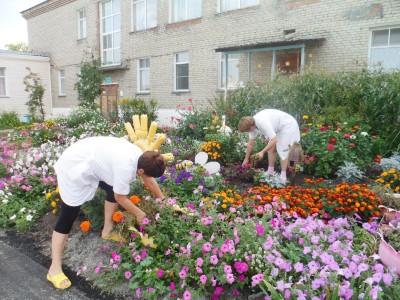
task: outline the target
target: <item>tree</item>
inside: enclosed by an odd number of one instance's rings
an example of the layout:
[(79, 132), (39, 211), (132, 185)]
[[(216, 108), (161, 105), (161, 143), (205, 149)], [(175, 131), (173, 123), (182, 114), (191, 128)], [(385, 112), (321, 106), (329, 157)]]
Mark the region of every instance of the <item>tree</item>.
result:
[(103, 75), (99, 68), (101, 64), (99, 59), (93, 59), (90, 61), (86, 61), (82, 63), (80, 70), (80, 74), (77, 74), (78, 80), (75, 84), (75, 89), (78, 93), (78, 105), (91, 108), (95, 108), (95, 101), (99, 96), (101, 94), (102, 90)]
[(6, 44), (5, 47), (9, 50), (15, 51), (28, 52), (29, 50), (29, 49), (28, 45), (22, 42), (15, 44)]
[(42, 82), (40, 77), (37, 73), (33, 73), (30, 68), (26, 68), (29, 72), (29, 74), (25, 76), (23, 82), (25, 86), (25, 92), (31, 92), (29, 96), (29, 101), (25, 104), (29, 106), (28, 107), (29, 112), (32, 121), (39, 120), (43, 122), (45, 118), (43, 99), (45, 91), (45, 89), (42, 85)]

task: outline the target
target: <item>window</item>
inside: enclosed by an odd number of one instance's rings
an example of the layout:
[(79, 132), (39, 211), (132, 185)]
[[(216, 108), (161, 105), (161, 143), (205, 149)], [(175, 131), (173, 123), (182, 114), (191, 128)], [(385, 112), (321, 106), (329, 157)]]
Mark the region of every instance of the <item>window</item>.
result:
[(86, 12), (85, 10), (82, 10), (78, 11), (78, 39), (83, 39), (87, 37), (86, 28)]
[(376, 30), (372, 31), (371, 37), (370, 60), (370, 67), (375, 67), (373, 66), (380, 65), (385, 71), (389, 71), (396, 68), (400, 68), (400, 27), (396, 28), (392, 28)]
[(148, 58), (146, 59), (139, 59), (138, 64), (138, 92), (149, 92), (150, 90), (150, 59)]
[(6, 81), (6, 68), (0, 68), (0, 97), (5, 96), (7, 96)]
[(171, 0), (171, 14), (170, 18), (171, 22), (179, 22), (183, 21), (197, 18), (201, 17), (201, 4), (202, 4), (201, 0)]
[(59, 96), (64, 96), (66, 95), (65, 86), (65, 80), (66, 82), (65, 74), (65, 70), (58, 70), (59, 88)]
[(156, 19), (157, 11), (156, 0), (137, 0), (139, 1), (134, 1), (133, 6), (133, 25), (132, 27), (134, 31), (144, 30), (150, 28), (156, 27)]
[(116, 65), (121, 63), (121, 21), (120, 4), (120, 0), (110, 0), (100, 4), (101, 6), (101, 55), (102, 65)]
[(244, 8), (252, 6), (259, 5), (260, 1), (261, 0), (220, 0), (220, 11), (223, 12), (238, 9)]
[(188, 52), (182, 52), (184, 53), (179, 53), (175, 54), (175, 91), (185, 91), (189, 90), (189, 56)]
[[(220, 74), (219, 87), (222, 88), (235, 88), (238, 86), (239, 82), (239, 66), (240, 54), (222, 54), (221, 56), (220, 67)], [(228, 75), (227, 77), (226, 76), (226, 57), (227, 59)], [(226, 86), (226, 78), (227, 78), (228, 83)]]

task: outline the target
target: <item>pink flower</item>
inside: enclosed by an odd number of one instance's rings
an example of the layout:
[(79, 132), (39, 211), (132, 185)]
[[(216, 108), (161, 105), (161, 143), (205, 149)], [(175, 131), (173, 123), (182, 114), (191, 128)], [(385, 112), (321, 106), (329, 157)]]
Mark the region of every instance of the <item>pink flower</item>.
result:
[(157, 271), (157, 275), (159, 279), (160, 278), (164, 276), (164, 271), (162, 269), (158, 269)]
[(231, 272), (230, 274), (226, 274), (226, 279), (229, 284), (232, 284), (234, 281), (234, 276)]
[(190, 292), (186, 290), (183, 295), (183, 299), (186, 300), (190, 300), (191, 298), (191, 293)]
[(170, 287), (169, 287), (171, 291), (175, 290), (176, 287), (174, 282), (171, 282), (170, 285)]
[(264, 226), (262, 225), (256, 225), (256, 232), (259, 236), (263, 236), (264, 234)]
[(342, 136), (345, 138), (350, 138), (351, 135), (347, 133)]
[(207, 276), (205, 275), (201, 275), (200, 277), (200, 281), (203, 285), (206, 284), (207, 280)]
[(326, 148), (328, 149), (326, 150), (333, 151), (335, 148), (336, 147), (332, 144), (328, 144)]
[(148, 218), (144, 218), (142, 222), (143, 224), (144, 225), (148, 225), (150, 222)]
[(189, 127), (192, 129), (194, 129), (195, 125), (192, 123), (190, 123)]
[(130, 271), (126, 271), (124, 275), (125, 279), (129, 280), (132, 276), (132, 273)]
[(202, 266), (204, 261), (203, 260), (202, 258), (198, 257), (197, 259), (196, 266), (200, 267), (201, 266)]
[(328, 129), (324, 126), (323, 125), (320, 129), (321, 132), (326, 132), (327, 130)]
[(203, 251), (208, 252), (211, 250), (212, 246), (211, 244), (207, 242), (208, 243), (203, 244), (202, 249)]
[(146, 250), (143, 249), (141, 252), (141, 259), (145, 259), (147, 257), (147, 253)]
[(244, 273), (248, 271), (248, 266), (246, 262), (235, 262), (234, 265), (234, 267), (239, 274), (240, 274)]
[(224, 271), (227, 275), (228, 274), (232, 273), (232, 269), (231, 266), (227, 265), (224, 266)]
[(210, 258), (210, 262), (214, 265), (218, 264), (218, 259), (216, 255), (212, 255)]

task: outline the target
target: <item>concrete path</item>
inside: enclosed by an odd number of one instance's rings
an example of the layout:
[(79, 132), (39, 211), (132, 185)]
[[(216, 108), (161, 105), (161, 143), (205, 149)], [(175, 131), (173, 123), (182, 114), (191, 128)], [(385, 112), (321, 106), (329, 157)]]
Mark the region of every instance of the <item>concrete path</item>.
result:
[(86, 297), (84, 293), (73, 286), (65, 290), (56, 290), (53, 286), (46, 278), (47, 270), (42, 266), (18, 251), (18, 250), (8, 245), (0, 240), (0, 299), (3, 300), (59, 300), (82, 300), (91, 299)]

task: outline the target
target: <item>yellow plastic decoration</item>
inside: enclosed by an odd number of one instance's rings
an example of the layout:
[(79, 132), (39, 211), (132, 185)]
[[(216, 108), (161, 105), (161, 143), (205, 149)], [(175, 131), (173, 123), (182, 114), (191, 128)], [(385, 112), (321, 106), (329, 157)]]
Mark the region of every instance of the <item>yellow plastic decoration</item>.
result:
[(142, 233), (137, 230), (134, 226), (131, 226), (127, 229), (134, 232), (140, 236), (141, 238), (141, 242), (144, 246), (148, 246), (147, 245), (152, 248), (157, 248), (157, 244), (154, 244), (154, 237), (149, 237), (148, 234), (143, 235)]
[[(150, 125), (149, 131), (147, 130), (148, 122), (148, 115), (141, 115), (139, 119), (139, 115), (133, 115), (132, 118), (134, 129), (130, 123), (125, 123), (125, 128), (131, 141), (139, 147), (140, 147), (143, 152), (150, 151), (157, 151), (161, 146), (165, 142), (166, 138), (165, 134), (159, 134), (155, 140), (158, 122), (152, 122)], [(174, 159), (172, 153), (162, 154), (166, 161), (170, 161)]]

